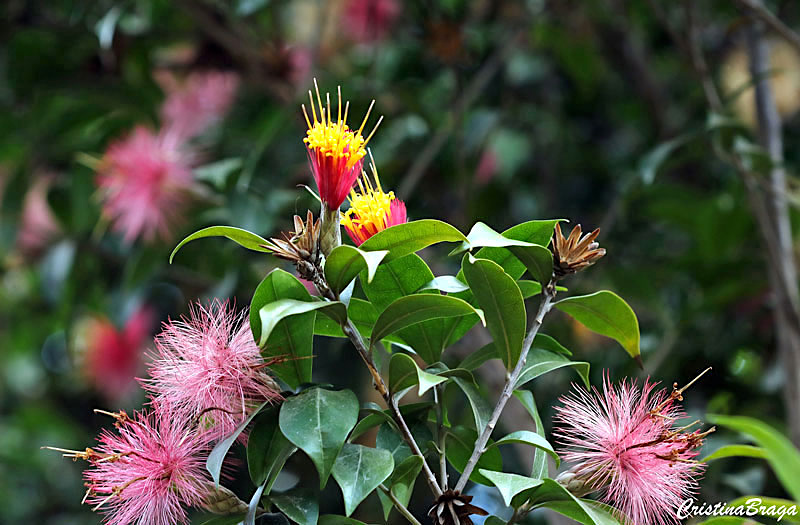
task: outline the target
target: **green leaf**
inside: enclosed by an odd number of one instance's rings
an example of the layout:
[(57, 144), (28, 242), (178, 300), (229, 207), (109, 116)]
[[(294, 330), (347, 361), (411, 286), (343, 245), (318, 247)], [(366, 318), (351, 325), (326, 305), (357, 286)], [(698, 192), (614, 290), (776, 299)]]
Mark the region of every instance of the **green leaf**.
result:
[[(255, 525), (255, 521), (258, 510), (259, 504), (267, 482), (265, 481), (258, 486), (249, 503), (247, 512), (242, 525)], [(288, 520), (284, 519), (287, 525), (288, 525)]]
[(550, 478), (544, 478), (541, 485), (533, 490), (530, 501), (536, 507), (546, 507), (556, 511), (584, 525), (621, 525), (609, 510), (609, 507), (599, 505), (594, 502), (577, 498), (561, 485)]
[(560, 464), (560, 459), (547, 439), (536, 433), (529, 431), (517, 431), (511, 433), (497, 441), (492, 446), (496, 446), (515, 443), (520, 444), (525, 444), (536, 448), (542, 450), (551, 456), (555, 461), (557, 468)]
[(466, 237), (454, 227), (444, 222), (431, 219), (424, 219), (397, 225), (388, 228), (372, 236), (360, 246), (361, 250), (368, 251), (388, 250), (387, 261), (395, 259), (418, 251), (430, 245), (442, 242), (458, 242), (465, 241)]
[(319, 507), (316, 495), (306, 489), (293, 489), (279, 495), (270, 496), (270, 501), (291, 520), (299, 525), (316, 525), (319, 517)]
[(767, 460), (785, 489), (795, 501), (800, 501), (800, 486), (797, 482), (800, 478), (800, 453), (787, 438), (770, 426), (756, 419), (739, 416), (730, 416), (709, 414), (707, 418), (710, 422), (742, 433), (750, 437), (765, 451)]
[[(381, 410), (373, 403), (371, 403), (377, 408), (367, 407), (363, 409), (371, 413), (364, 417), (355, 427), (349, 439), (352, 441), (367, 430), (384, 422), (388, 423), (394, 428), (396, 428), (391, 411), (387, 410)], [(412, 403), (405, 404), (399, 407), (402, 415), (407, 418), (428, 410), (434, 403), (428, 402)]]
[(395, 396), (402, 393), (415, 385), (419, 385), (418, 394), (420, 396), (424, 395), (427, 391), (436, 385), (445, 381), (446, 378), (431, 374), (420, 369), (412, 357), (406, 354), (400, 353), (395, 353), (390, 360), (389, 387), (390, 392)]
[(219, 189), (224, 189), (230, 175), (239, 170), (242, 166), (242, 159), (237, 157), (220, 160), (215, 162), (198, 167), (193, 170), (195, 177), (199, 180), (207, 182)]
[(420, 456), (412, 455), (401, 462), (395, 469), (390, 479), (389, 486), (390, 491), (399, 501), (402, 505), (407, 506), (410, 500), (416, 480), (422, 468), (423, 460)]
[[(345, 323), (347, 319), (347, 312), (346, 307), (342, 302), (336, 301), (315, 301), (311, 302), (292, 299), (280, 299), (264, 305), (259, 311), (259, 315), (261, 320), (261, 336), (259, 340), (259, 346), (264, 346), (267, 342), (272, 331), (281, 320), (287, 317), (299, 315), (318, 310), (341, 324)], [(313, 334), (313, 327), (311, 331)]]
[(478, 304), (485, 313), (487, 326), (493, 338), (495, 347), (508, 370), (512, 370), (519, 359), (526, 330), (526, 312), (522, 294), (514, 279), (505, 272), (497, 263), (484, 259), (476, 259), (468, 255), (463, 265), (463, 272)]
[(481, 431), (487, 426), (492, 413), (492, 408), (481, 394), (473, 382), (467, 381), (458, 377), (452, 377), (453, 380), (464, 393), (468, 400), (472, 411), (477, 431)]
[(318, 471), (320, 479), (320, 488), (324, 488), (336, 459), (349, 433), (357, 422), (359, 407), (357, 397), (350, 390), (333, 391), (315, 387), (287, 399), (282, 403), (279, 419), (280, 429), (289, 441), (302, 450), (312, 459)]
[(649, 185), (654, 181), (659, 167), (679, 148), (697, 136), (697, 132), (693, 131), (661, 143), (645, 155), (641, 160), (639, 166), (639, 173), (644, 184)]
[(324, 269), (326, 280), (331, 289), (337, 294), (346, 288), (351, 281), (364, 269), (367, 273), (367, 281), (371, 282), (379, 265), (389, 251), (378, 251), (366, 252), (348, 245), (340, 245), (333, 249), (326, 259)]
[[(447, 430), (446, 443), (446, 456), (451, 465), (460, 473), (462, 473), (472, 453), (474, 445), (478, 437), (477, 431), (459, 425)], [(491, 438), (487, 444), (487, 450), (481, 455), (476, 468), (470, 476), (470, 481), (493, 487), (492, 482), (480, 473), (478, 469), (487, 469), (493, 471), (502, 471), (502, 455), (496, 447), (491, 447), (492, 441)]]
[(506, 506), (510, 506), (513, 498), (518, 494), (524, 491), (537, 487), (544, 482), (540, 479), (536, 479), (516, 474), (510, 473), (497, 472), (485, 469), (479, 469), (481, 474), (491, 481), (500, 493)]
[[(360, 333), (366, 337), (370, 336), (374, 325), (379, 315), (374, 305), (368, 301), (357, 298), (351, 298), (347, 308), (348, 316)], [(326, 316), (317, 316), (314, 326), (314, 334), (332, 337), (346, 338), (340, 324)]]
[(555, 303), (556, 308), (568, 314), (592, 331), (605, 336), (610, 337), (619, 342), (632, 358), (640, 355), (640, 338), (638, 321), (634, 312), (624, 300), (614, 293), (609, 291), (600, 291), (589, 295), (569, 297)]
[[(376, 446), (391, 453), (394, 459), (395, 464), (398, 465), (413, 454), (410, 448), (395, 425), (385, 423), (381, 425), (376, 436)], [(407, 423), (412, 434), (424, 453), (429, 442), (433, 441), (433, 436), (426, 422), (419, 420), (412, 421), (406, 416)]]
[[(759, 510), (758, 516), (770, 517), (780, 522), (784, 520), (788, 523), (800, 523), (800, 517), (796, 514), (791, 516), (788, 512), (780, 519), (777, 512), (770, 516), (769, 512), (770, 507), (775, 507), (775, 511), (782, 506), (788, 510), (794, 505), (796, 513), (800, 507), (799, 503), (784, 499), (761, 496), (742, 496), (728, 503), (730, 507), (742, 505), (747, 506), (750, 500), (750, 505)], [(768, 511), (762, 514), (759, 509), (763, 508)]]
[(320, 516), (319, 525), (366, 525), (365, 523), (358, 520), (353, 519), (338, 515), (333, 515), (329, 514)]
[(553, 256), (550, 250), (540, 245), (530, 245), (528, 246), (514, 246), (509, 249), (525, 266), (531, 277), (544, 286), (550, 282), (553, 276)]
[(455, 276), (440, 276), (433, 279), (418, 289), (417, 292), (425, 290), (435, 290), (447, 293), (455, 293), (462, 292), (469, 289), (469, 287)]
[(471, 371), (476, 369), (491, 359), (495, 358), (499, 359), (499, 356), (493, 342), (492, 342), (485, 345), (476, 351), (467, 356), (459, 365), (458, 367)]
[(713, 460), (731, 457), (747, 457), (763, 459), (767, 459), (766, 451), (762, 448), (749, 445), (727, 445), (721, 447), (701, 460), (704, 462), (709, 462)]
[[(536, 426), (536, 434), (546, 440), (544, 429), (532, 392), (525, 390), (515, 390), (512, 394), (516, 397), (531, 416)], [(531, 471), (531, 477), (538, 479), (545, 477), (548, 473), (549, 468), (547, 463), (546, 452), (538, 447), (535, 451)]]
[(238, 525), (242, 524), (246, 516), (245, 514), (234, 514), (236, 515), (216, 516), (208, 520), (201, 523), (201, 525)]
[(546, 350), (553, 352), (562, 354), (567, 356), (571, 356), (572, 352), (559, 343), (556, 339), (548, 335), (540, 333), (537, 333), (532, 344), (532, 347)]
[[(278, 322), (272, 329), (261, 353), (267, 358), (274, 357), (288, 357), (271, 365), (270, 370), (292, 388), (298, 388), (301, 384), (311, 382), (313, 362), (311, 358), (313, 347), (313, 329), (316, 315), (315, 311), (287, 317)], [(311, 302), (312, 298), (305, 287), (296, 277), (281, 269), (275, 269), (268, 274), (256, 289), (252, 298), (249, 316), (251, 329), (256, 341), (260, 341), (262, 324), (260, 314), (261, 308), (280, 299), (289, 299)]]
[(588, 377), (590, 363), (578, 361), (572, 361), (563, 355), (537, 348), (531, 348), (528, 354), (526, 362), (517, 383), (514, 387), (518, 388), (540, 376), (556, 369), (568, 366), (574, 367), (588, 389), (590, 385)]
[(497, 232), (483, 222), (476, 222), (468, 234), (466, 240), (462, 242), (460, 246), (451, 251), (449, 255), (456, 255), (472, 249), (483, 247), (499, 247), (522, 246), (530, 246), (529, 242), (508, 238)]
[(345, 504), (346, 515), (350, 516), (359, 504), (386, 479), (391, 475), (394, 467), (392, 455), (388, 451), (349, 443), (344, 445), (333, 466), (332, 474), (341, 488)]
[(454, 297), (431, 294), (416, 294), (399, 298), (389, 305), (380, 315), (374, 326), (371, 339), (373, 344), (388, 335), (408, 327), (428, 320), (477, 314), (481, 318), (481, 313), (465, 301)]
[(271, 253), (273, 251), (266, 247), (271, 243), (265, 239), (258, 235), (243, 229), (227, 226), (213, 226), (199, 230), (183, 239), (174, 249), (170, 256), (169, 262), (171, 263), (176, 253), (187, 243), (197, 239), (208, 237), (225, 237), (250, 250), (267, 253)]
[(206, 467), (215, 483), (215, 485), (219, 485), (220, 475), (224, 460), (230, 448), (239, 436), (250, 423), (255, 416), (269, 403), (265, 402), (256, 409), (229, 435), (217, 443), (209, 454), (206, 463)]
[(267, 481), (266, 488), (268, 493), (278, 474), (289, 457), (298, 449), (284, 437), (280, 430), (278, 422), (279, 409), (275, 407), (270, 407), (262, 412), (255, 420), (253, 427), (248, 437), (247, 450), (248, 469), (254, 485), (258, 486)]
[[(510, 239), (523, 241), (546, 247), (550, 244), (556, 223), (560, 222), (562, 218), (552, 220), (534, 220), (516, 225), (502, 232), (503, 237)], [(475, 258), (491, 260), (499, 265), (510, 275), (515, 279), (519, 279), (526, 270), (525, 266), (508, 248), (486, 247), (481, 249), (475, 254)]]

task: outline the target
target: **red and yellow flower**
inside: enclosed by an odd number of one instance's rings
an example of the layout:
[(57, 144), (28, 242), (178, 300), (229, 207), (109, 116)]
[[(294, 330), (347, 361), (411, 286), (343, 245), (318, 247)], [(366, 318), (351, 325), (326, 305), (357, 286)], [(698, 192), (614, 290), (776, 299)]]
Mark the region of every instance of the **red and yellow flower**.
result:
[(355, 244), (359, 246), (375, 234), (389, 227), (407, 222), (406, 206), (403, 201), (397, 199), (392, 191), (387, 193), (383, 191), (377, 172), (373, 163), (374, 186), (365, 172), (358, 182), (358, 192), (353, 189), (349, 197), (350, 208), (342, 214), (341, 222), (348, 234)]
[(304, 138), (313, 174), (322, 202), (330, 209), (338, 209), (349, 193), (363, 168), (363, 159), (366, 154), (366, 145), (379, 125), (382, 117), (378, 121), (370, 134), (364, 138), (362, 134), (375, 101), (370, 106), (358, 130), (351, 130), (346, 123), (349, 106), (347, 101), (342, 114), (342, 105), (341, 88), (338, 89), (338, 103), (337, 120), (332, 120), (330, 93), (326, 93), (326, 105), (324, 106), (315, 79), (316, 105), (310, 90), (309, 95), (312, 115), (310, 119), (304, 104), (303, 110), (308, 126), (307, 136)]

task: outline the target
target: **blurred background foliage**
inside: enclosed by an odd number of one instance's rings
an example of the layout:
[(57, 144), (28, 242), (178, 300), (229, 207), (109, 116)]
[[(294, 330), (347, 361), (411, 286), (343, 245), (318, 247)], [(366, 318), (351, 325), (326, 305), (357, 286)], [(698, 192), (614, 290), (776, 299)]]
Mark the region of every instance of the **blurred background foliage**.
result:
[[(291, 214), (318, 209), (313, 197), (297, 185), (312, 184), (303, 143), (305, 124), (299, 107), (315, 76), (324, 91), (341, 87), (354, 115), (362, 115), (372, 97), (385, 119), (371, 145), (384, 184), (407, 202), (411, 218), (439, 217), (466, 231), (478, 219), (499, 230), (532, 218), (564, 217), (587, 228), (602, 227), (601, 243), (609, 252), (599, 265), (567, 284), (575, 291), (610, 288), (629, 300), (639, 316), (643, 338), (644, 373), (612, 343), (555, 314), (544, 328), (592, 365), (592, 378), (649, 375), (667, 385), (689, 380), (708, 365), (715, 370), (689, 391), (686, 404), (692, 416), (713, 412), (755, 416), (785, 430), (786, 412), (781, 395), (785, 374), (775, 349), (772, 304), (761, 245), (740, 178), (714, 156), (705, 127), (709, 113), (699, 82), (646, 1), (380, 0), (7, 0), (0, 9), (0, 199), (0, 522), (71, 524), (99, 522), (81, 502), (80, 467), (38, 446), (86, 447), (107, 420), (92, 413), (93, 407), (135, 409), (144, 399), (132, 383), (160, 321), (185, 313), (190, 300), (228, 296), (245, 306), (258, 282), (277, 261), (218, 239), (188, 244), (169, 266), (168, 253), (185, 234), (211, 224), (231, 224), (268, 236), (291, 228)], [(158, 129), (167, 89), (159, 78), (212, 70), (234, 72), (240, 80), (235, 99), (223, 119), (192, 140), (196, 184), (190, 204), (168, 238), (126, 242), (103, 219), (92, 161), (137, 125)], [(745, 137), (753, 121), (752, 100), (734, 93), (748, 73), (742, 55), (741, 13), (728, 2), (705, 2), (697, 14), (701, 40), (711, 72), (732, 94), (725, 106), (743, 122)], [(745, 494), (783, 495), (768, 467), (755, 460), (724, 460), (709, 468), (700, 499), (721, 502)], [(800, 60), (785, 50), (773, 85), (784, 120), (784, 139), (789, 171), (800, 162), (800, 123), (791, 117), (800, 103)], [(316, 348), (316, 381), (334, 378), (366, 390), (356, 355), (339, 341), (325, 341)], [(541, 379), (533, 388), (546, 422), (558, 397), (574, 378), (564, 371)], [(91, 365), (96, 354), (111, 351), (128, 365), (111, 385), (101, 380), (112, 368)], [(454, 361), (485, 343), (486, 334), (477, 330), (445, 358)], [(800, 4), (784, 0), (770, 6), (790, 25), (800, 25)], [(435, 274), (455, 274), (459, 261), (431, 251)], [(340, 498), (332, 488), (323, 495), (322, 511), (337, 511)], [(296, 455), (291, 466), (298, 476), (315, 475), (310, 463)], [(361, 519), (379, 521), (377, 499), (362, 506)], [(708, 450), (739, 438), (721, 432), (709, 439)], [(488, 390), (501, 381), (500, 370), (484, 370)], [(675, 149), (666, 141), (696, 132)]]

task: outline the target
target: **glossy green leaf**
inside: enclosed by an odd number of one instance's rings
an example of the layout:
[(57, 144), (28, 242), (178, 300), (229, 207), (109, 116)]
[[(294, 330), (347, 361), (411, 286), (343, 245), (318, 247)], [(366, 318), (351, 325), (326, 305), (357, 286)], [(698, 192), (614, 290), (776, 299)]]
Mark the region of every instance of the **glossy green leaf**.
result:
[[(413, 454), (410, 448), (395, 425), (385, 424), (381, 425), (376, 436), (376, 446), (391, 453), (394, 459), (395, 464), (398, 465)], [(425, 421), (411, 419), (411, 417), (405, 416), (409, 429), (424, 454), (429, 442), (433, 441), (433, 434)]]
[(435, 290), (447, 293), (455, 293), (462, 292), (470, 288), (465, 283), (454, 276), (445, 276), (440, 276), (433, 279), (418, 289), (417, 292), (425, 290)]
[(485, 345), (476, 351), (468, 355), (459, 365), (459, 367), (471, 371), (476, 369), (488, 361), (495, 358), (499, 359), (499, 356), (493, 342), (492, 342)]
[(453, 380), (466, 396), (470, 405), (473, 415), (476, 427), (479, 432), (483, 430), (487, 425), (492, 413), (492, 408), (473, 382), (465, 380), (454, 376)]
[(558, 353), (568, 356), (572, 356), (572, 352), (558, 342), (557, 340), (550, 336), (542, 333), (537, 333), (532, 344), (532, 348), (537, 348), (547, 350), (551, 352)]
[(494, 446), (498, 446), (506, 444), (523, 444), (531, 446), (544, 451), (554, 459), (557, 467), (560, 465), (560, 459), (553, 448), (549, 441), (542, 436), (534, 432), (528, 431), (515, 431), (494, 442)]
[(500, 247), (523, 246), (531, 246), (528, 242), (506, 237), (494, 230), (483, 222), (476, 222), (468, 234), (466, 239), (461, 245), (451, 251), (449, 255), (456, 255), (472, 249), (484, 247)]
[[(285, 360), (273, 364), (269, 369), (292, 388), (298, 388), (301, 384), (311, 382), (312, 374), (313, 328), (316, 316), (314, 311), (303, 314), (286, 317), (275, 324), (266, 342), (262, 347), (262, 353), (265, 358), (287, 356)], [(251, 330), (257, 342), (261, 339), (261, 322), (260, 311), (262, 307), (281, 299), (289, 299), (311, 302), (312, 298), (303, 284), (291, 274), (281, 269), (275, 269), (268, 274), (255, 290), (252, 300), (249, 314)]]
[(385, 480), (391, 475), (394, 467), (394, 462), (391, 454), (387, 451), (350, 443), (344, 445), (333, 466), (332, 474), (341, 488), (344, 500), (346, 515), (350, 516), (359, 504)]
[(392, 356), (390, 363), (389, 384), (389, 391), (395, 396), (413, 386), (418, 385), (418, 395), (422, 396), (430, 389), (436, 385), (446, 381), (446, 378), (431, 374), (420, 369), (412, 357), (406, 354), (401, 353), (397, 353)]
[(497, 263), (483, 259), (475, 259), (468, 255), (463, 265), (464, 274), (478, 305), (485, 312), (487, 326), (493, 338), (495, 348), (508, 370), (513, 369), (519, 359), (526, 330), (526, 312), (522, 294), (514, 279), (505, 272)]
[[(460, 425), (447, 430), (446, 443), (446, 458), (458, 472), (462, 473), (472, 453), (474, 444), (479, 435), (472, 429)], [(480, 473), (478, 469), (487, 469), (493, 471), (502, 471), (502, 455), (496, 447), (491, 447), (492, 441), (491, 438), (487, 444), (487, 450), (482, 455), (477, 463), (477, 467), (470, 476), (470, 481), (493, 487), (492, 482)]]
[(767, 460), (785, 489), (795, 501), (800, 501), (800, 484), (796, 481), (800, 480), (800, 453), (787, 438), (770, 426), (763, 422), (749, 417), (717, 415), (709, 414), (707, 418), (710, 423), (728, 428), (744, 434), (750, 437), (765, 451)]
[[(515, 390), (512, 394), (516, 397), (531, 416), (536, 427), (536, 432), (541, 438), (546, 439), (544, 429), (532, 392), (525, 390)], [(538, 448), (535, 451), (531, 469), (531, 477), (538, 479), (546, 477), (549, 469), (546, 456), (547, 452), (542, 449)]]
[(278, 474), (289, 457), (298, 449), (284, 437), (280, 430), (278, 420), (279, 409), (275, 407), (269, 407), (261, 412), (255, 419), (252, 429), (248, 437), (247, 448), (247, 458), (248, 468), (253, 484), (257, 486), (267, 481), (265, 489), (268, 493)]
[(350, 282), (362, 271), (366, 269), (367, 281), (371, 282), (379, 265), (389, 251), (375, 251), (367, 252), (348, 245), (340, 245), (333, 249), (325, 261), (324, 273), (328, 284), (334, 292), (338, 293), (345, 289)]
[(300, 488), (291, 490), (278, 495), (274, 495), (270, 496), (270, 501), (291, 520), (299, 525), (316, 525), (319, 517), (319, 509), (318, 498), (314, 493), (309, 490)]
[(518, 494), (524, 491), (537, 487), (544, 482), (540, 479), (536, 479), (516, 474), (499, 472), (483, 469), (479, 469), (481, 474), (491, 481), (494, 486), (498, 489), (506, 506), (510, 506), (513, 498)]
[[(351, 298), (347, 307), (348, 317), (363, 336), (369, 337), (379, 314), (374, 305), (368, 301), (357, 298)], [(315, 320), (314, 329), (314, 334), (332, 337), (346, 338), (340, 324), (327, 316), (317, 316)]]
[[(327, 315), (341, 324), (347, 321), (347, 310), (343, 303), (336, 301), (315, 301), (311, 302), (292, 299), (279, 299), (263, 306), (259, 311), (259, 316), (261, 320), (261, 336), (259, 340), (259, 346), (264, 346), (268, 341), (269, 337), (273, 330), (280, 321), (287, 317), (303, 314), (314, 311), (318, 311)], [(311, 330), (313, 334), (313, 326)]]
[(365, 251), (386, 250), (390, 252), (386, 257), (387, 261), (395, 259), (418, 251), (433, 244), (444, 242), (458, 242), (465, 241), (466, 237), (456, 228), (442, 221), (431, 219), (423, 219), (393, 226), (375, 234), (362, 244), (360, 248)]
[(640, 337), (638, 321), (634, 312), (624, 300), (614, 293), (609, 291), (600, 291), (589, 295), (568, 297), (555, 303), (555, 307), (571, 316), (589, 329), (597, 333), (614, 339), (626, 350), (631, 357), (636, 357), (640, 355)]
[[(265, 481), (258, 486), (249, 503), (247, 512), (242, 525), (255, 525), (255, 521), (261, 499), (267, 482)], [(288, 520), (284, 519), (288, 525)]]
[[(370, 412), (356, 426), (352, 432), (349, 439), (352, 441), (368, 429), (386, 422), (396, 429), (396, 425), (392, 417), (391, 411), (371, 407), (362, 409)], [(410, 417), (415, 417), (419, 414), (428, 411), (434, 403), (427, 401), (418, 403), (410, 403), (400, 406), (400, 413), (407, 419)]]
[(230, 448), (239, 436), (250, 423), (252, 419), (269, 403), (265, 402), (252, 412), (232, 433), (221, 440), (217, 443), (207, 457), (206, 467), (215, 483), (215, 485), (219, 485), (221, 471), (224, 460)]
[(363, 522), (343, 516), (329, 514), (320, 516), (318, 524), (321, 525), (368, 525)]
[(530, 245), (528, 246), (514, 246), (510, 247), (510, 251), (524, 264), (531, 277), (543, 285), (547, 285), (553, 277), (553, 256), (550, 250), (540, 245)]
[(576, 361), (572, 361), (563, 355), (537, 348), (531, 348), (528, 354), (526, 362), (515, 388), (521, 387), (532, 380), (544, 374), (556, 369), (569, 366), (574, 368), (583, 381), (587, 388), (589, 388), (589, 380), (588, 376), (590, 364), (586, 362)]
[(417, 294), (399, 298), (389, 305), (380, 315), (374, 326), (371, 340), (373, 344), (388, 335), (413, 325), (429, 320), (475, 314), (482, 317), (481, 313), (465, 301), (451, 296), (445, 296), (433, 294)]
[(544, 478), (541, 485), (533, 490), (530, 500), (534, 507), (545, 507), (556, 511), (584, 525), (620, 525), (620, 523), (609, 510), (609, 507), (603, 506), (589, 500), (583, 500), (576, 497), (560, 484), (549, 478)]
[(173, 250), (169, 258), (170, 264), (176, 253), (187, 243), (197, 239), (209, 237), (225, 237), (250, 250), (267, 253), (273, 251), (266, 247), (270, 244), (267, 240), (258, 235), (243, 229), (227, 226), (212, 226), (197, 231), (183, 239)]
[(242, 524), (247, 514), (233, 514), (235, 515), (216, 516), (208, 520), (201, 523), (201, 525), (238, 525)]
[(287, 399), (282, 403), (279, 419), (280, 429), (289, 441), (302, 450), (312, 459), (318, 471), (320, 479), (320, 488), (324, 488), (340, 450), (357, 421), (359, 407), (357, 397), (350, 390), (333, 391), (315, 387)]
[(721, 447), (712, 453), (703, 458), (702, 462), (709, 462), (713, 460), (732, 457), (747, 457), (763, 459), (767, 459), (766, 451), (762, 448), (749, 445), (727, 445)]
[(407, 458), (397, 465), (389, 481), (388, 486), (391, 492), (402, 505), (407, 506), (410, 500), (416, 480), (422, 468), (423, 460), (420, 456), (413, 455)]

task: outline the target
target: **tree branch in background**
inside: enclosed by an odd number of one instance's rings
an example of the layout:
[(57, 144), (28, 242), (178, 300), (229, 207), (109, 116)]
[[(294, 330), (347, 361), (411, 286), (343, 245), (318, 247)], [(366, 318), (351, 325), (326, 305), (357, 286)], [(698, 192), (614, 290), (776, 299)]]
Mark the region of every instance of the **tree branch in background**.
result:
[(800, 36), (773, 14), (762, 4), (760, 0), (736, 0), (740, 5), (749, 11), (752, 16), (758, 19), (783, 38), (800, 52)]
[(472, 105), (513, 51), (525, 35), (527, 28), (516, 31), (481, 67), (457, 100), (451, 105), (452, 109), (433, 137), (412, 164), (398, 189), (397, 194), (404, 199), (410, 195), (446, 142), (463, 113)]

